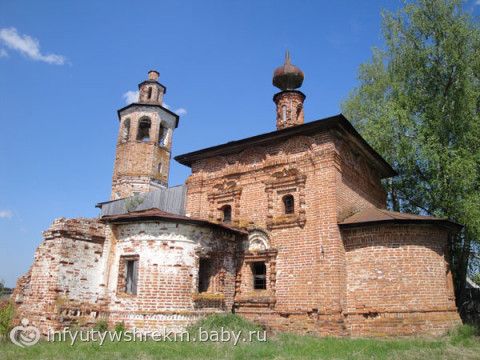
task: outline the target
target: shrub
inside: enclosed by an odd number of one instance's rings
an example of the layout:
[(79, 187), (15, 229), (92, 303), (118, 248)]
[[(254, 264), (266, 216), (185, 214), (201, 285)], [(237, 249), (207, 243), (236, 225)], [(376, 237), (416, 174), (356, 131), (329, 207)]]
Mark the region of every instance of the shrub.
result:
[(453, 344), (463, 344), (471, 341), (475, 339), (475, 337), (480, 335), (479, 330), (479, 329), (471, 325), (465, 324), (457, 327), (449, 331), (448, 335), (449, 335), (450, 339)]
[(109, 330), (108, 324), (107, 321), (103, 320), (100, 320), (95, 324), (94, 329), (95, 330), (99, 332), (105, 332)]
[(12, 321), (14, 317), (15, 313), (15, 308), (12, 302), (8, 301), (3, 301), (1, 302), (0, 303), (0, 338), (6, 338), (12, 328)]
[(120, 322), (115, 325), (115, 330), (114, 328), (115, 333), (119, 334), (123, 334), (126, 330), (124, 322)]

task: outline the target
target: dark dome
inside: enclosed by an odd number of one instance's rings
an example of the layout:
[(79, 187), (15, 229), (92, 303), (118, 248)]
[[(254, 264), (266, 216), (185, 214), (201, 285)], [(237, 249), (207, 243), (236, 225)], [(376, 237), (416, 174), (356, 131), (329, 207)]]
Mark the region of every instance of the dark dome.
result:
[(302, 70), (291, 63), (290, 58), (289, 52), (287, 50), (284, 64), (276, 69), (275, 69), (273, 77), (273, 85), (282, 90), (293, 90), (301, 87), (304, 79), (304, 74)]

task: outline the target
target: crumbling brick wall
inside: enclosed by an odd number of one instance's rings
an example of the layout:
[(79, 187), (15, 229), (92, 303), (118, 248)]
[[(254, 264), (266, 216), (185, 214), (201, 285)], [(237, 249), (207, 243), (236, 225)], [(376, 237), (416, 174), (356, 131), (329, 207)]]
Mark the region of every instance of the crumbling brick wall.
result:
[[(111, 325), (122, 322), (128, 327), (135, 327), (139, 331), (157, 330), (165, 326), (170, 330), (183, 330), (186, 325), (209, 313), (232, 311), (235, 287), (236, 265), (235, 259), (237, 244), (236, 236), (228, 232), (201, 226), (164, 221), (142, 221), (142, 222), (122, 224), (111, 224), (107, 241), (110, 245), (108, 287), (109, 304), (108, 311)], [(123, 283), (124, 271), (121, 259), (125, 258), (138, 258), (138, 285), (137, 294), (127, 294)], [(207, 293), (198, 294), (198, 274), (200, 257), (211, 259), (213, 264), (211, 284)]]
[(60, 322), (67, 319), (70, 315), (78, 317), (87, 315), (79, 312), (87, 312), (90, 316), (90, 308), (100, 307), (105, 288), (100, 285), (101, 274), (103, 270), (101, 258), (102, 258), (104, 237), (104, 225), (99, 223), (97, 219), (69, 219), (61, 218), (55, 220), (49, 229), (43, 233), (44, 240), (36, 250), (34, 261), (31, 268), (27, 274), (19, 279), (13, 297), (18, 306), (18, 316), (27, 318), (45, 333), (48, 328), (56, 328), (60, 326)]

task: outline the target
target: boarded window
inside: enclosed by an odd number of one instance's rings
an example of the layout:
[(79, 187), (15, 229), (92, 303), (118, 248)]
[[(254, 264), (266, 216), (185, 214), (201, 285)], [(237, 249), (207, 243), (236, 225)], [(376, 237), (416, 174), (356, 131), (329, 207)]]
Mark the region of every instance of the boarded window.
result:
[(293, 195), (289, 195), (285, 195), (282, 199), (284, 207), (284, 213), (287, 214), (293, 214), (295, 209), (294, 206), (294, 199)]
[(222, 221), (225, 223), (231, 223), (232, 219), (232, 209), (230, 205), (226, 205), (222, 207), (222, 211), (223, 217)]
[(206, 292), (207, 292), (210, 286), (211, 279), (212, 273), (212, 262), (210, 259), (206, 258), (201, 258), (199, 264), (199, 272), (198, 291), (199, 293)]
[(126, 281), (125, 292), (128, 294), (136, 295), (137, 294), (138, 272), (138, 260), (126, 260), (126, 273), (125, 277)]
[(151, 123), (150, 119), (146, 118), (139, 120), (139, 122), (137, 134), (137, 140), (140, 141), (146, 141), (144, 142), (150, 141), (150, 133)]
[(265, 290), (267, 285), (266, 280), (266, 266), (264, 262), (255, 262), (251, 265), (253, 277), (253, 285), (255, 290)]
[(119, 260), (119, 266), (117, 288), (117, 292), (125, 294), (136, 295), (138, 287), (139, 255), (127, 255), (125, 256), (121, 256)]

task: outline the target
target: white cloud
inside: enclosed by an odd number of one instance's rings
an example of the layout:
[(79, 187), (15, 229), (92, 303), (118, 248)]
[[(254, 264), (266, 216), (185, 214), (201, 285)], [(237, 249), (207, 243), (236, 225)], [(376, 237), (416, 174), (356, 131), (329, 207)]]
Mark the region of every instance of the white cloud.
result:
[(8, 52), (4, 49), (0, 49), (0, 58), (3, 58), (8, 57)]
[(13, 217), (13, 212), (9, 210), (0, 210), (0, 218), (7, 218), (9, 219)]
[(139, 91), (127, 91), (127, 92), (122, 95), (122, 96), (124, 99), (126, 104), (128, 105), (135, 102), (138, 102), (139, 95)]
[(66, 60), (64, 56), (53, 54), (42, 54), (40, 50), (40, 44), (38, 40), (27, 35), (23, 35), (19, 34), (15, 28), (0, 28), (0, 42), (10, 48), (19, 52), (33, 60), (46, 62), (47, 64), (64, 65)]
[(475, 5), (480, 5), (480, 0), (476, 0)]
[(167, 109), (170, 109), (170, 106), (168, 104), (164, 103), (161, 105)]
[(187, 110), (183, 108), (179, 108), (174, 111), (177, 115), (178, 115), (182, 116), (187, 114)]

